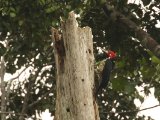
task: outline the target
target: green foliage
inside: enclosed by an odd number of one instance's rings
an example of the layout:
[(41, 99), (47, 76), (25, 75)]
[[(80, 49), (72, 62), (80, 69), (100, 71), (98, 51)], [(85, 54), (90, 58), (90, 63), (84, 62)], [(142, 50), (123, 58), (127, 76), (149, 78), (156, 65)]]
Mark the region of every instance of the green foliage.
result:
[[(135, 87), (145, 84), (148, 85), (144, 88), (144, 92), (147, 96), (150, 92), (149, 89), (154, 86), (155, 90), (155, 96), (160, 101), (160, 75), (160, 67), (159, 69), (160, 60), (157, 58), (150, 52), (143, 48), (137, 39), (132, 37), (133, 32), (125, 29), (124, 25), (114, 21), (107, 17), (102, 10), (103, 0), (98, 4), (93, 0), (84, 0), (86, 1), (78, 0), (0, 0), (0, 7), (0, 55), (5, 57), (6, 65), (6, 71), (12, 74), (22, 67), (25, 66), (32, 66), (34, 70), (29, 77), (23, 82), (19, 82), (11, 91), (10, 98), (10, 102), (7, 109), (20, 113), (22, 109), (25, 97), (23, 94), (27, 95), (26, 91), (28, 91), (30, 98), (27, 103), (29, 107), (25, 112), (30, 116), (35, 114), (34, 110), (43, 110), (47, 108), (54, 114), (55, 108), (55, 73), (53, 47), (50, 35), (50, 30), (51, 26), (58, 28), (60, 28), (60, 24), (59, 20), (61, 16), (65, 20), (69, 12), (73, 10), (82, 17), (76, 19), (78, 19), (80, 26), (88, 26), (92, 28), (94, 44), (94, 52), (96, 57), (98, 52), (96, 47), (103, 47), (111, 49), (118, 53), (118, 57), (116, 61), (116, 65), (112, 75), (110, 84), (107, 89), (103, 92), (104, 96), (100, 96), (99, 100), (101, 120), (112, 119), (110, 120), (133, 119), (144, 119), (144, 117), (137, 117), (137, 112), (133, 112), (127, 113), (127, 111), (133, 111), (137, 109), (134, 103), (134, 99), (138, 99), (143, 103), (144, 97), (140, 96)], [(160, 42), (160, 30), (155, 26), (160, 18), (154, 8), (158, 6), (160, 0), (155, 0), (155, 2), (151, 2), (151, 0), (142, 0), (144, 6), (146, 10), (144, 11), (141, 6), (133, 3), (128, 4), (126, 0), (107, 0), (107, 2), (120, 12), (136, 23), (139, 27), (143, 28), (158, 42)], [(42, 70), (47, 66), (51, 66), (51, 69)], [(114, 107), (115, 112), (125, 112), (123, 113), (111, 113)], [(40, 98), (43, 99), (33, 105), (32, 104)], [(99, 62), (97, 59), (95, 67), (97, 68)], [(6, 47), (2, 42), (8, 42)], [(17, 116), (11, 116), (15, 119), (19, 119)], [(49, 96), (49, 92), (54, 94)], [(38, 93), (34, 92), (39, 89)], [(46, 94), (46, 98), (42, 96)], [(99, 77), (95, 78), (99, 80)]]
[(112, 80), (112, 86), (113, 90), (120, 91), (124, 91), (122, 92), (130, 94), (133, 93), (135, 90), (135, 84), (134, 84), (128, 81), (130, 80), (125, 78), (126, 77), (120, 77), (120, 76)]
[(3, 56), (1, 55), (5, 54), (6, 49), (3, 44), (0, 43), (0, 49), (1, 47), (0, 52), (0, 56)]
[(142, 0), (144, 6), (146, 6), (150, 4), (151, 0)]

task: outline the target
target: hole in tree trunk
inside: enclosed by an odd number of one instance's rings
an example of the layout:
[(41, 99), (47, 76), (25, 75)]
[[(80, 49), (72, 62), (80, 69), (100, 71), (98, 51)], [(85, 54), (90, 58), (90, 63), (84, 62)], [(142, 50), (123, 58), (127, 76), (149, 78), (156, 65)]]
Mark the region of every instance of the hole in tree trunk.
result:
[(89, 48), (88, 50), (89, 54), (91, 54), (91, 50)]
[(65, 109), (67, 110), (65, 111), (70, 112), (70, 109), (68, 108)]

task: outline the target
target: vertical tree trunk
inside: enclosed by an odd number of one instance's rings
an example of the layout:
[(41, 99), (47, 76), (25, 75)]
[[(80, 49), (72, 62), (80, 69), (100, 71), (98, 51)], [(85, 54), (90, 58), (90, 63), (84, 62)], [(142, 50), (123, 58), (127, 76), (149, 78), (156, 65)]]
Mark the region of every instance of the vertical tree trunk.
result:
[(70, 13), (68, 20), (62, 23), (61, 28), (62, 26), (63, 38), (58, 34), (58, 31), (53, 28), (52, 29), (52, 37), (54, 41), (55, 49), (55, 54), (57, 73), (56, 71), (57, 79), (56, 83), (57, 87), (56, 110), (55, 120), (99, 120), (99, 117), (97, 108), (94, 101), (93, 91), (94, 77), (94, 61), (93, 48), (92, 33), (90, 27), (80, 28), (76, 25), (78, 24), (75, 17), (74, 13)]
[(2, 112), (1, 116), (1, 120), (5, 120), (6, 118), (6, 114), (3, 112), (6, 112), (6, 96), (5, 85), (4, 78), (5, 70), (5, 66), (4, 57), (2, 56), (0, 60), (0, 80), (1, 86), (0, 84), (1, 90), (1, 112)]

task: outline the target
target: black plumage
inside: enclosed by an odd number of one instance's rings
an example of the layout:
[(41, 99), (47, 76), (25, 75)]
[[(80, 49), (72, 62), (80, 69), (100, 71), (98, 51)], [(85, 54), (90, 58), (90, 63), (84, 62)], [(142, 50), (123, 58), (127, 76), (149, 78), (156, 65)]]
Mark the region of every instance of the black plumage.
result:
[(111, 59), (106, 59), (105, 64), (102, 71), (101, 79), (100, 84), (97, 90), (96, 91), (96, 96), (97, 96), (99, 92), (107, 86), (110, 78), (111, 72), (113, 70), (114, 66), (114, 61)]

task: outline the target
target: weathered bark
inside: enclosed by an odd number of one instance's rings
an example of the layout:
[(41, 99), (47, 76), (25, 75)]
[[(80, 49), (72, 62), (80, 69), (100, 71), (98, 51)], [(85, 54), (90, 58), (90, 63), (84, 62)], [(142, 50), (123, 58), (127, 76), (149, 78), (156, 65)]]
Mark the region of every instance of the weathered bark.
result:
[(5, 70), (5, 66), (4, 57), (1, 57), (0, 66), (0, 80), (1, 86), (0, 84), (1, 90), (1, 110), (2, 114), (1, 115), (1, 120), (5, 120), (6, 118), (6, 114), (2, 112), (7, 112), (6, 111), (6, 97), (5, 84), (4, 78)]
[(88, 27), (82, 28), (78, 28), (74, 13), (70, 13), (68, 20), (61, 25), (63, 34), (63, 39), (61, 39), (61, 38), (57, 31), (53, 27), (52, 30), (52, 39), (54, 40), (55, 50), (55, 56), (57, 72), (56, 71), (57, 80), (56, 82), (57, 88), (56, 107), (55, 120), (99, 120), (99, 115), (96, 104), (95, 105), (93, 93), (94, 75), (94, 63), (93, 48), (92, 33), (90, 28)]
[(132, 21), (123, 15), (119, 12), (114, 9), (109, 5), (106, 3), (103, 7), (105, 14), (114, 21), (116, 21), (122, 24), (126, 27), (127, 30), (132, 31), (133, 31), (135, 35), (133, 37), (137, 38), (141, 43), (142, 45), (154, 53), (156, 57), (157, 56), (159, 59), (160, 57), (160, 47), (159, 43), (158, 43), (146, 32), (139, 27)]

